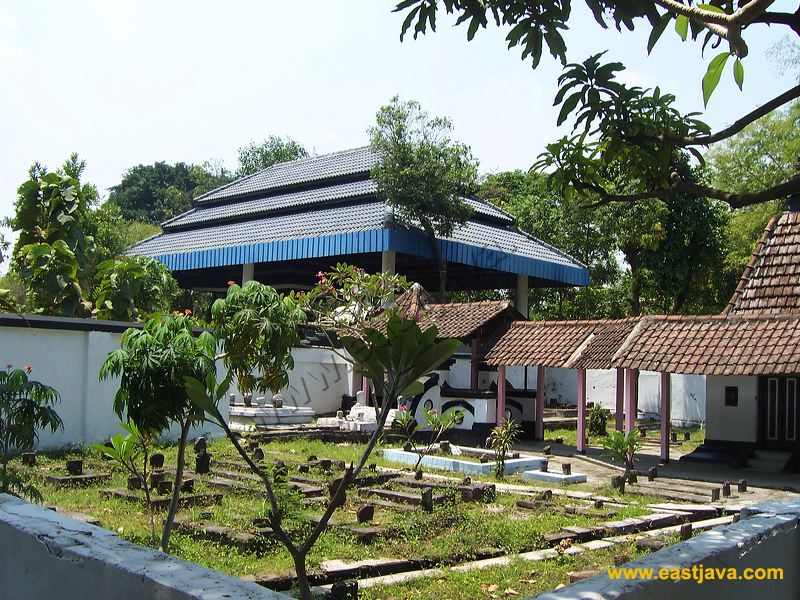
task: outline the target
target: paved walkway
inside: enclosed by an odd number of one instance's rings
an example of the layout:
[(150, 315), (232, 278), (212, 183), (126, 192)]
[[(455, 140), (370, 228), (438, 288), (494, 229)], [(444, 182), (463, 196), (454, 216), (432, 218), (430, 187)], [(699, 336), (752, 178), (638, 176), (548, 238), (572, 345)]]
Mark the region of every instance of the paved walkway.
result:
[[(637, 470), (646, 473), (650, 467), (657, 467), (658, 477), (679, 480), (689, 486), (693, 482), (723, 483), (727, 481), (733, 484), (743, 478), (747, 481), (749, 489), (754, 492), (748, 499), (748, 504), (764, 500), (795, 497), (800, 493), (800, 474), (790, 474), (776, 473), (746, 469), (735, 469), (723, 464), (689, 462), (678, 460), (681, 455), (676, 452), (668, 465), (659, 465), (658, 448), (645, 447), (638, 457), (636, 463)], [(577, 455), (575, 446), (545, 442), (522, 441), (514, 447), (518, 450), (541, 453), (545, 445), (551, 445), (553, 456), (553, 466), (551, 470), (558, 470), (561, 462), (571, 462), (573, 471), (588, 474), (588, 482), (581, 487), (602, 488), (610, 484), (611, 477), (621, 471), (620, 465), (603, 456), (604, 449), (596, 447), (588, 447), (586, 454), (588, 461)]]

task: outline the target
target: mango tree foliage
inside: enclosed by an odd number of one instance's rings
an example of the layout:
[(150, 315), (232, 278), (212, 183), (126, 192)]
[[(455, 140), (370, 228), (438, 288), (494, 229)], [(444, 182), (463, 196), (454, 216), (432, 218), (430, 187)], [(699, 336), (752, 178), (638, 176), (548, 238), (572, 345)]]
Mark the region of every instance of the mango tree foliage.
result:
[[(484, 0), (402, 0), (394, 10), (405, 14), (400, 37), (412, 31), (415, 37), (435, 29), (439, 9), (457, 15), (457, 24), (466, 24), (468, 40), (491, 22), (506, 29), (509, 48), (521, 46), (523, 59), (530, 59), (534, 68), (539, 65), (544, 48), (565, 66), (554, 103), (559, 108), (558, 124), (573, 120), (573, 132), (547, 147), (536, 166), (552, 173), (551, 182), (567, 194), (577, 192), (595, 197), (598, 203), (660, 199), (679, 193), (691, 198), (713, 198), (738, 208), (785, 197), (800, 190), (800, 177), (794, 172), (777, 183), (737, 191), (686, 179), (676, 167), (684, 150), (702, 161), (701, 150), (731, 137), (778, 108), (800, 97), (800, 85), (795, 85), (715, 133), (694, 113), (684, 114), (677, 109), (675, 96), (658, 88), (648, 89), (622, 84), (617, 77), (625, 66), (596, 54), (581, 62), (567, 64), (567, 48), (562, 32), (571, 26), (571, 3), (565, 0)], [(774, 6), (772, 0), (691, 2), (672, 0), (585, 0), (601, 29), (613, 24), (617, 29), (649, 28), (648, 53), (668, 29), (684, 41), (692, 40), (701, 46), (701, 60), (707, 60), (706, 73), (698, 87), (706, 106), (725, 72), (741, 88), (745, 83), (745, 59), (749, 53), (748, 38), (766, 30), (780, 37), (787, 33), (795, 40), (800, 33), (800, 12), (789, 7), (787, 13)], [(621, 190), (609, 176), (609, 165), (617, 165), (622, 180), (636, 185)]]
[(437, 238), (450, 236), (456, 227), (464, 224), (473, 211), (462, 199), (477, 190), (478, 163), (467, 145), (451, 140), (452, 122), (446, 117), (429, 117), (417, 101), (402, 101), (397, 95), (377, 112), (375, 125), (370, 128), (371, 148), (379, 155), (371, 176), (377, 183), (379, 195), (383, 196), (394, 210), (395, 218), (404, 225), (421, 228), (427, 237), (439, 270), (439, 295), (442, 300), (446, 287), (446, 263), (443, 259)]

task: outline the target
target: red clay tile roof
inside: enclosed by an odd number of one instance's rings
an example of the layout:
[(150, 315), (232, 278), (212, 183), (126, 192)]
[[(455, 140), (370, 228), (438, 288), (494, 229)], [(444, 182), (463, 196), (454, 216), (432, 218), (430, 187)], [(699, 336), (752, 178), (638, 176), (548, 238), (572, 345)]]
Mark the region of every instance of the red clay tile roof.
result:
[(510, 329), (494, 346), (487, 355), (487, 363), (495, 365), (538, 365), (550, 367), (599, 369), (610, 368), (612, 358), (639, 320), (631, 317), (631, 319), (607, 320), (514, 322)]
[(659, 316), (643, 318), (614, 358), (612, 366), (673, 373), (715, 375), (750, 375), (800, 373), (800, 314), (790, 315), (771, 315)]
[(725, 314), (779, 314), (800, 313), (800, 212), (788, 211), (770, 221), (757, 245), (753, 255), (740, 280), (738, 286), (725, 310)]
[(522, 315), (515, 309), (510, 301), (482, 301), (459, 303), (434, 303), (431, 297), (423, 287), (415, 283), (409, 291), (397, 298), (396, 304), (400, 310), (400, 316), (407, 318), (416, 318), (423, 329), (433, 324), (437, 325), (439, 338), (451, 338), (466, 339), (482, 327), (506, 312), (506, 321), (521, 319)]
[(733, 375), (800, 373), (800, 314), (790, 315), (769, 315), (659, 316), (603, 321), (569, 321), (515, 322), (487, 354), (487, 363), (495, 365), (538, 365), (550, 367), (598, 369), (621, 367), (686, 374)]

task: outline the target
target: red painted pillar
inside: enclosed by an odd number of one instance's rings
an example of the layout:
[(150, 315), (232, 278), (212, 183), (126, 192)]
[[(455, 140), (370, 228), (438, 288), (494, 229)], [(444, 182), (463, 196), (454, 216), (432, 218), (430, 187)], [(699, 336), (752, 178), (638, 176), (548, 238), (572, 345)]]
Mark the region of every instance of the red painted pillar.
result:
[(544, 423), (545, 385), (545, 366), (538, 366), (537, 375), (536, 401), (535, 406), (535, 419), (534, 438), (537, 440), (544, 440)]
[(578, 453), (584, 454), (586, 450), (585, 446), (586, 434), (586, 369), (577, 369), (577, 400), (578, 404), (577, 423), (577, 440), (576, 449)]
[(471, 340), (471, 367), (470, 390), (478, 390), (478, 377), (479, 373), (478, 368), (478, 344), (479, 340), (476, 334)]
[(625, 370), (622, 368), (616, 368), (616, 385), (615, 389), (616, 397), (615, 427), (617, 431), (623, 431), (624, 427), (624, 405), (625, 383)]
[(364, 398), (365, 406), (370, 406), (370, 383), (368, 377), (362, 377), (362, 390), (364, 393)]
[(636, 423), (636, 411), (638, 387), (637, 383), (638, 377), (638, 369), (626, 369), (625, 404), (625, 434), (628, 434), (635, 429)]
[(506, 367), (502, 365), (498, 367), (497, 395), (496, 422), (497, 426), (501, 426), (505, 417), (506, 383)]
[(671, 377), (669, 372), (661, 372), (660, 402), (661, 424), (661, 453), (660, 458), (663, 463), (669, 463), (670, 424), (671, 406)]

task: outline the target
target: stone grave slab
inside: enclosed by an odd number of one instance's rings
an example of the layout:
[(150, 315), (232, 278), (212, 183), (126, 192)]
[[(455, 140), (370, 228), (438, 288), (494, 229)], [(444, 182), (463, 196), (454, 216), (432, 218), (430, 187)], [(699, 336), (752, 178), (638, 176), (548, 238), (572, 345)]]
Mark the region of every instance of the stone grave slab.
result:
[(49, 474), (44, 477), (45, 481), (57, 487), (88, 487), (104, 483), (110, 480), (111, 476), (109, 473), (97, 473), (89, 471), (78, 475), (59, 475)]
[[(484, 475), (490, 475), (494, 472), (495, 462), (482, 463), (456, 458), (449, 456), (427, 455), (422, 458), (420, 466), (448, 471), (471, 474)], [(505, 463), (505, 473), (509, 474), (532, 469), (539, 469), (542, 463), (548, 460), (545, 458), (529, 456), (516, 459), (508, 459)], [(400, 449), (383, 449), (383, 457), (387, 460), (412, 465), (416, 464), (419, 457), (417, 453)]]
[(539, 481), (553, 484), (562, 485), (580, 483), (584, 483), (588, 480), (586, 474), (577, 473), (565, 474), (561, 472), (555, 472), (535, 470), (527, 470), (523, 472), (522, 478), (525, 480)]
[[(196, 493), (192, 494), (181, 494), (179, 506), (213, 504), (219, 504), (222, 500), (223, 495), (219, 493)], [(146, 504), (146, 499), (143, 493), (139, 494), (135, 493), (123, 488), (108, 488), (100, 491), (101, 494), (107, 497), (117, 497), (132, 502)], [(151, 504), (155, 507), (160, 509), (168, 507), (171, 501), (171, 496), (167, 497), (163, 497), (151, 498)]]

